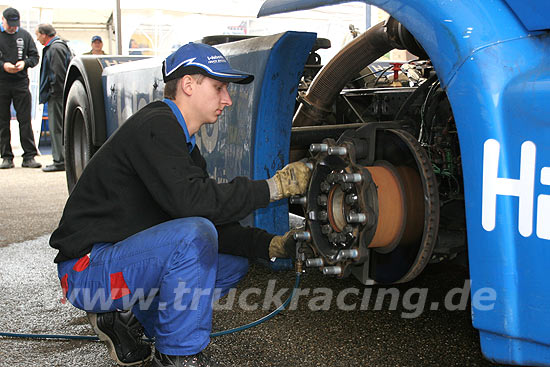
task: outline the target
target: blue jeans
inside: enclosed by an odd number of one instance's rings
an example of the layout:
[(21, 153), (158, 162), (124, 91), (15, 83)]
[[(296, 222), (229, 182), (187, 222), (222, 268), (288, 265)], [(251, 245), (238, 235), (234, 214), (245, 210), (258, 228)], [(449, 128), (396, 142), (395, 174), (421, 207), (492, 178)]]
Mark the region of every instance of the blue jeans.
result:
[(212, 302), (225, 294), (243, 278), (249, 269), (247, 258), (218, 253), (217, 231), (212, 223), (204, 218), (192, 217), (172, 220), (145, 230), (115, 244), (107, 243), (96, 244), (89, 255), (58, 264), (58, 274), (67, 297), (74, 306), (83, 310), (97, 313), (130, 309), (145, 328), (146, 335), (155, 338), (155, 348), (164, 354), (175, 355), (195, 355), (209, 344), (212, 321)]

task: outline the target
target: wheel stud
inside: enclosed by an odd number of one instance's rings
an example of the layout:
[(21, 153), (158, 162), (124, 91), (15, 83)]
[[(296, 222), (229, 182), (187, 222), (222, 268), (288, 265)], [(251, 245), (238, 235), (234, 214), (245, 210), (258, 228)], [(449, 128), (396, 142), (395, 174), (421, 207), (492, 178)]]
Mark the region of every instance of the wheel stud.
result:
[(337, 155), (342, 156), (347, 154), (347, 147), (333, 146), (332, 147), (328, 147), (327, 153), (329, 154), (327, 155)]
[(331, 266), (329, 267), (325, 267), (323, 270), (323, 274), (326, 275), (340, 275), (342, 271), (342, 268), (339, 266)]
[(306, 205), (305, 204), (307, 203), (307, 198), (304, 196), (293, 196), (289, 198), (290, 204)]
[(314, 143), (312, 144), (311, 144), (309, 149), (311, 153), (327, 152), (328, 148), (329, 148), (327, 144), (321, 143)]
[(311, 235), (310, 233), (306, 231), (301, 231), (303, 232), (298, 232), (294, 233), (293, 238), (297, 241), (310, 241), (311, 239)]
[(362, 223), (366, 222), (367, 218), (365, 214), (363, 213), (357, 213), (353, 211), (352, 211), (347, 214), (346, 219), (348, 223)]

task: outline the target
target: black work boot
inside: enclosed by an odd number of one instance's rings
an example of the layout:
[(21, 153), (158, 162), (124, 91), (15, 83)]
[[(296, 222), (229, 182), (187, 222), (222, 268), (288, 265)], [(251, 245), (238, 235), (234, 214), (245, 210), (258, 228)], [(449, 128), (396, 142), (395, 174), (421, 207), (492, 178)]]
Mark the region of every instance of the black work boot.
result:
[(43, 166), (33, 158), (26, 158), (28, 159), (24, 159), (22, 163), (22, 167), (31, 168), (39, 168)]
[(14, 168), (14, 166), (13, 159), (7, 158), (3, 158), (2, 164), (0, 164), (0, 169), (5, 169)]
[(153, 366), (156, 367), (215, 367), (221, 367), (221, 365), (213, 361), (201, 352), (194, 355), (184, 356), (174, 356), (166, 355), (156, 350), (153, 360)]
[(97, 314), (93, 313), (87, 313), (88, 318), (94, 330), (97, 334), (100, 340), (105, 341), (109, 350), (111, 356), (119, 365), (126, 366), (138, 365), (151, 359), (152, 355), (151, 345), (143, 340), (142, 341), (143, 328), (131, 311), (112, 311), (114, 312), (101, 313)]

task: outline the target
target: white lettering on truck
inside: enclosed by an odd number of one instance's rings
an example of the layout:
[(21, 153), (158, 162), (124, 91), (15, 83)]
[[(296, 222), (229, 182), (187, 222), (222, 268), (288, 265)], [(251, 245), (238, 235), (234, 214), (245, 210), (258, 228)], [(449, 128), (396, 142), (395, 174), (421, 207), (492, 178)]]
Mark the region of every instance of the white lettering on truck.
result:
[[(500, 143), (493, 139), (488, 139), (484, 144), (482, 200), (482, 226), (487, 231), (495, 230), (497, 195), (510, 196), (515, 196), (519, 198), (518, 228), (520, 234), (524, 237), (532, 236), (533, 228), (534, 196), (536, 159), (536, 145), (530, 141), (525, 141), (521, 146), (521, 153), (519, 179), (505, 178), (498, 177), (498, 173), (500, 153)], [(550, 239), (550, 195), (540, 194), (537, 200), (537, 219), (536, 236), (542, 239)], [(550, 167), (544, 167), (541, 171), (541, 184), (550, 186)]]

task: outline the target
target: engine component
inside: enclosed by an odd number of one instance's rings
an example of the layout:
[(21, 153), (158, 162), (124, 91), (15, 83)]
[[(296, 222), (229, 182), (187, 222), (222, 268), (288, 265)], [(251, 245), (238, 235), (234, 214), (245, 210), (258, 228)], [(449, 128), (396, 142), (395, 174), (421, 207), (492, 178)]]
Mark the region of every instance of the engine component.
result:
[(317, 74), (305, 96), (300, 98), (301, 103), (293, 119), (293, 127), (314, 125), (319, 121), (323, 121), (331, 111), (331, 107), (334, 100), (349, 80), (363, 69), (381, 56), (395, 48), (404, 49), (408, 48), (411, 53), (424, 57), (426, 53), (410, 33), (398, 22), (394, 18), (390, 18), (386, 23), (379, 23), (349, 43)]
[(296, 240), (307, 242), (314, 254), (304, 262), (307, 267), (319, 268), (325, 275), (344, 277), (352, 273), (365, 283), (371, 280), (381, 283), (393, 283), (409, 281), (418, 275), (429, 261), (436, 240), (439, 214), (437, 183), (425, 151), (411, 135), (402, 130), (386, 129), (381, 125), (368, 124), (363, 128), (343, 134), (337, 142), (331, 138), (310, 146), (314, 168), (305, 201), (295, 199), (294, 203), (301, 203), (306, 216), (306, 231), (297, 234)]

